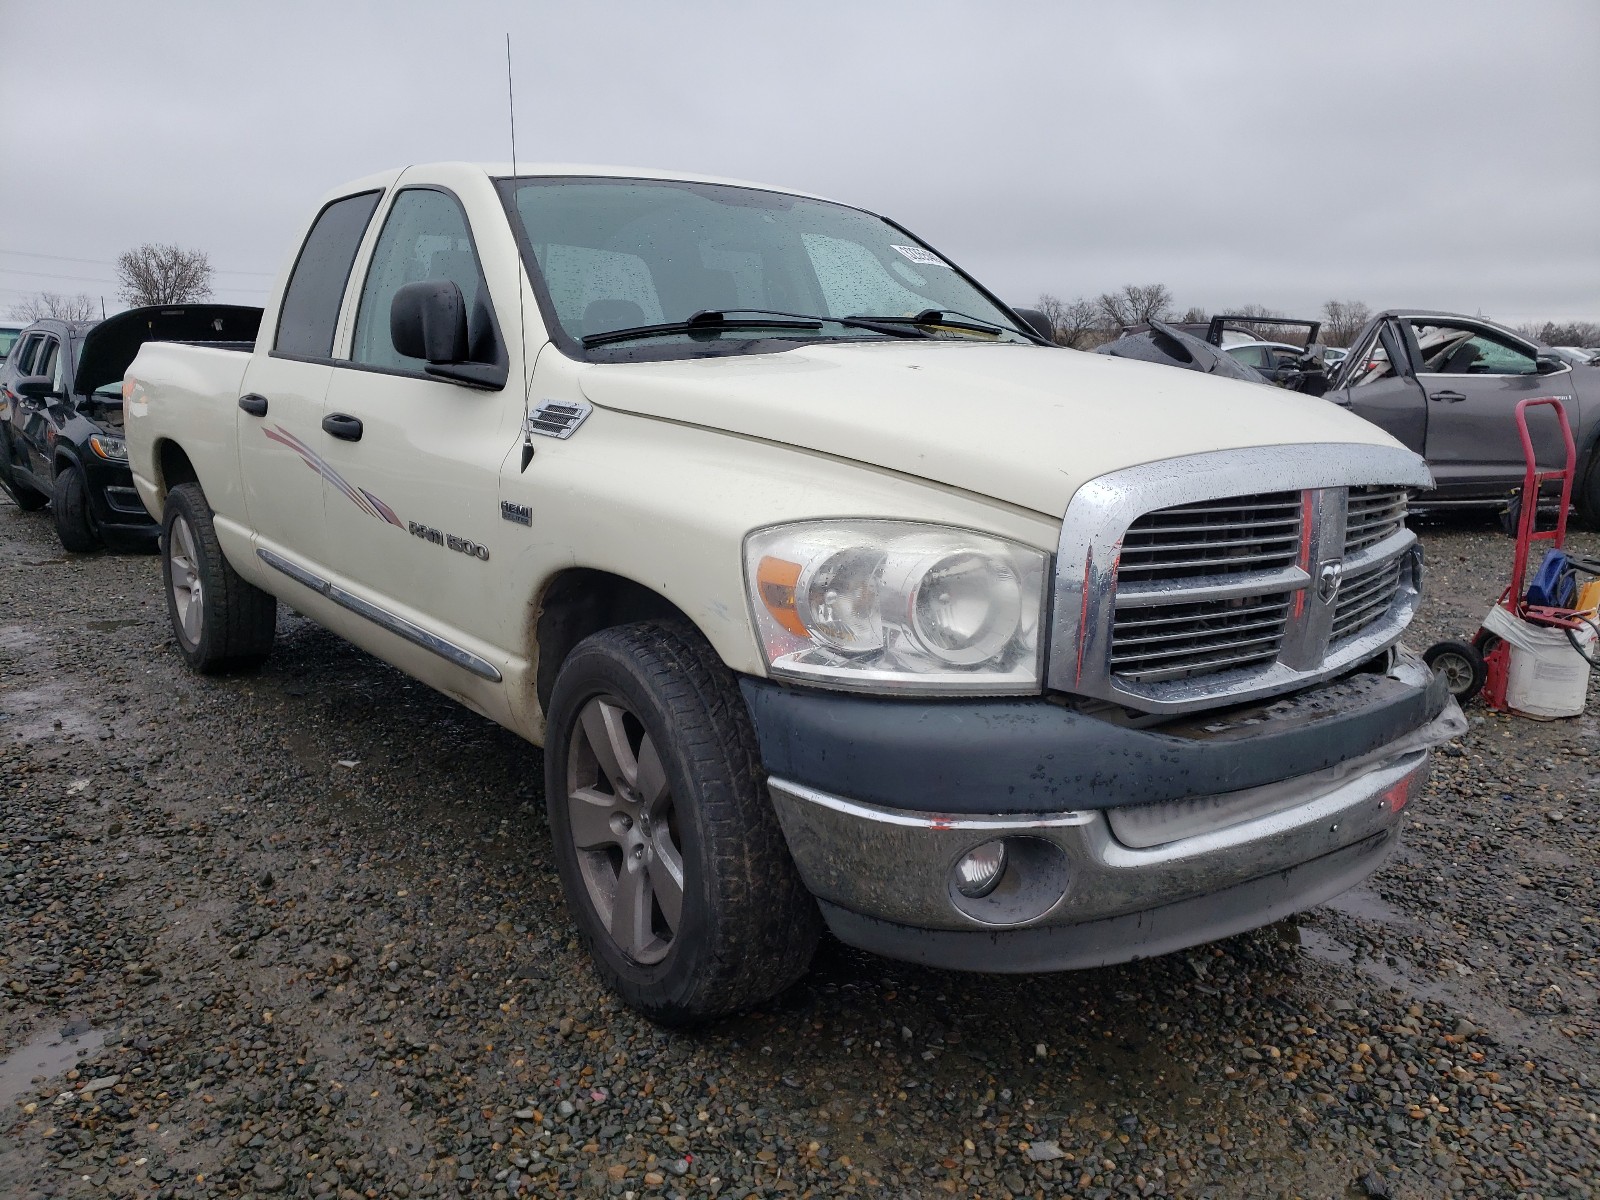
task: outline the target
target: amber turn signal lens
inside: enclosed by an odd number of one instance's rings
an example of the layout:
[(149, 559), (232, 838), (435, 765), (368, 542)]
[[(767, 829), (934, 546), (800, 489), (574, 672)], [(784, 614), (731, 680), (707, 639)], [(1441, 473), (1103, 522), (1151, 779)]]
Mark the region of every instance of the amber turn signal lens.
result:
[(800, 638), (808, 638), (810, 634), (796, 612), (796, 589), (801, 569), (799, 564), (767, 555), (758, 564), (756, 581), (758, 593), (764, 605), (783, 628)]

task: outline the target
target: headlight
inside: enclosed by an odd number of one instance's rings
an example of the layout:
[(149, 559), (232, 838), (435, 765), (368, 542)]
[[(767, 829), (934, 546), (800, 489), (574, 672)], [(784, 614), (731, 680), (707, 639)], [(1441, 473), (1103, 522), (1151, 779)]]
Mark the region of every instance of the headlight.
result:
[(840, 688), (889, 692), (1036, 693), (1040, 688), (1041, 627), (1046, 559), (1042, 552), (982, 534), (952, 528), (891, 521), (852, 520), (798, 523), (756, 531), (745, 539), (745, 569), (753, 614), (772, 675)]
[(121, 462), (127, 461), (127, 454), (125, 441), (121, 438), (103, 434), (98, 434), (90, 436), (89, 445), (95, 454), (105, 460)]

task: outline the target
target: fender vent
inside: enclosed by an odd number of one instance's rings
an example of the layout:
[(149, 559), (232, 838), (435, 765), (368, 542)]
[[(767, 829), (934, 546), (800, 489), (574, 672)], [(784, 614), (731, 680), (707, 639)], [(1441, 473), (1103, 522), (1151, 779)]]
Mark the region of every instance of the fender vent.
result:
[(546, 400), (529, 414), (527, 421), (527, 432), (562, 440), (569, 439), (592, 411), (592, 406), (585, 401), (565, 402)]

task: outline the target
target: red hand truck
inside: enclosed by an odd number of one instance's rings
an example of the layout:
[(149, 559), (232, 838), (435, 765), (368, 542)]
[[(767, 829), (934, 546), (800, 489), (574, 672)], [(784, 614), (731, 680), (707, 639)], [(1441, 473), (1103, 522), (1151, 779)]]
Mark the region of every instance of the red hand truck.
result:
[[(1563, 549), (1576, 467), (1576, 449), (1564, 403), (1557, 397), (1542, 397), (1520, 400), (1514, 410), (1526, 466), (1520, 495), (1512, 578), (1496, 604), (1515, 618), (1537, 625), (1574, 630), (1586, 624), (1575, 610), (1528, 604), (1525, 589), (1529, 559), (1535, 543), (1547, 542), (1551, 549)], [(1443, 640), (1424, 651), (1424, 659), (1435, 671), (1443, 673), (1452, 695), (1463, 704), (1483, 690), (1488, 708), (1505, 710), (1510, 647), (1490, 630), (1481, 627), (1470, 643)], [(1565, 450), (1565, 464), (1561, 470), (1539, 470), (1528, 424), (1528, 409), (1546, 405), (1555, 411)], [(1542, 531), (1536, 530), (1541, 494), (1546, 483), (1561, 484), (1555, 527)]]

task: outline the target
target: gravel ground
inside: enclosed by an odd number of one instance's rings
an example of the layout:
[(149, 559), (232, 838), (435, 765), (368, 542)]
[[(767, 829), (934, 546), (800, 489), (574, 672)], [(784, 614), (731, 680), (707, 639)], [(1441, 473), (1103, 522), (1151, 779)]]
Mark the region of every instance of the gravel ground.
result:
[[(1596, 717), (1544, 724), (1470, 711), (1473, 725), (1415, 804), (1407, 847), (1367, 886), (1297, 921), (1194, 951), (1113, 969), (1017, 980), (923, 971), (826, 945), (811, 976), (771, 1008), (692, 1035), (660, 1032), (603, 994), (570, 933), (542, 816), (539, 752), (302, 620), (285, 615), (275, 656), (260, 676), (216, 681), (187, 676), (169, 642), (156, 559), (146, 554), (63, 555), (44, 515), (0, 507), (0, 1193), (9, 1196), (800, 1196), (1594, 1196), (1600, 1161), (1600, 1064), (1597, 1060)], [(1412, 643), (1470, 633), (1504, 581), (1511, 545), (1481, 522), (1424, 523), (1432, 597)]]

